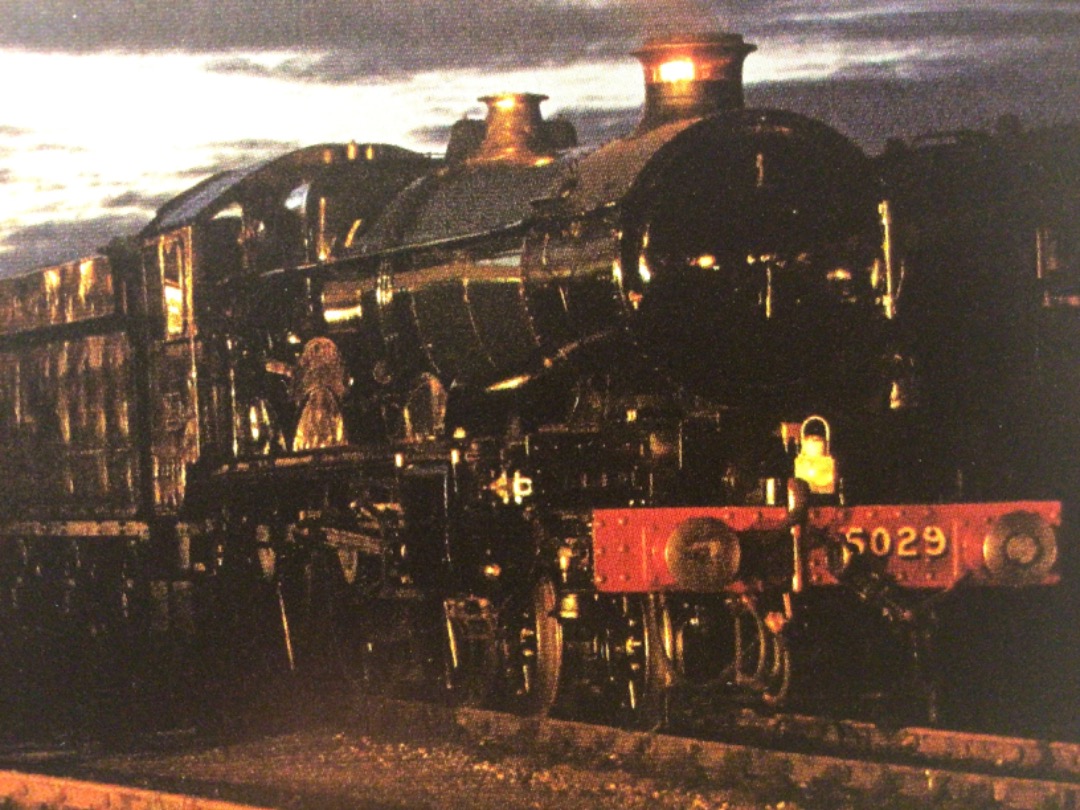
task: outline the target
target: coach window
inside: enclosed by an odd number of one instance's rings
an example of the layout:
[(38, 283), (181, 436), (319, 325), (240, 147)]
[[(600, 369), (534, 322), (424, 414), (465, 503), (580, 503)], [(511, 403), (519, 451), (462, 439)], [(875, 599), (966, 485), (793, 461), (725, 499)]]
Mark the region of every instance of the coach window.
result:
[(189, 277), (186, 256), (185, 243), (181, 237), (163, 239), (160, 243), (159, 254), (162, 271), (165, 314), (165, 339), (171, 339), (188, 335), (189, 314), (188, 307), (187, 282)]

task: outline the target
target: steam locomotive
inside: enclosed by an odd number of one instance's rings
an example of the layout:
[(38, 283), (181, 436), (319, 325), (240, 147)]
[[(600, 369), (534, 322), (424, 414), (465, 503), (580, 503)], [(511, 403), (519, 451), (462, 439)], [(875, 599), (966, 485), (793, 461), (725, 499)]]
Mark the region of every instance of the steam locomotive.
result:
[[(935, 680), (925, 665), (936, 606), (955, 597), (1057, 583), (1063, 481), (1004, 438), (1036, 439), (1042, 404), (1016, 393), (1048, 375), (1045, 328), (1054, 315), (1063, 369), (1075, 344), (1069, 244), (1077, 200), (1044, 210), (1030, 200), (1004, 200), (991, 218), (970, 215), (987, 199), (969, 183), (993, 146), (978, 140), (971, 161), (935, 160), (971, 148), (970, 138), (889, 150), (874, 161), (827, 125), (790, 112), (745, 108), (740, 71), (753, 47), (732, 33), (650, 41), (638, 52), (646, 77), (645, 111), (634, 133), (589, 152), (578, 148), (571, 124), (541, 116), (539, 94), (487, 96), (487, 121), (457, 121), (444, 159), (384, 144), (323, 144), (210, 178), (165, 205), (138, 237), (114, 240), (105, 254), (0, 281), (1, 632), (24, 670), (50, 671), (71, 648), (104, 661), (119, 645), (144, 662), (166, 646), (184, 667), (263, 635), (284, 665), (301, 668), (331, 651), (372, 686), (400, 681), (437, 684), (455, 701), (492, 702), (535, 713), (565, 705), (649, 723), (674, 696), (713, 692), (775, 706), (837, 672), (858, 647), (872, 658), (884, 648), (872, 636), (896, 637), (912, 679), (932, 699)], [(1063, 407), (1071, 381), (1057, 377)]]

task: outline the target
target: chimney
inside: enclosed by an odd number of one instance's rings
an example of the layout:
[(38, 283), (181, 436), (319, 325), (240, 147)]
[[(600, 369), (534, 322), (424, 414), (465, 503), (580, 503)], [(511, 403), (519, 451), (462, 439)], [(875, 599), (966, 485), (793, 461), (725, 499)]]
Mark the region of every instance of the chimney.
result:
[(643, 116), (635, 132), (639, 135), (667, 123), (743, 107), (742, 67), (746, 56), (756, 50), (756, 46), (745, 42), (741, 35), (724, 33), (655, 38), (648, 40), (642, 48), (633, 54), (641, 61), (645, 74), (646, 92)]
[(548, 98), (544, 95), (528, 93), (507, 93), (479, 98), (488, 106), (485, 137), (470, 162), (496, 162), (532, 165), (549, 161), (551, 150), (547, 148), (547, 129), (540, 113), (540, 103)]

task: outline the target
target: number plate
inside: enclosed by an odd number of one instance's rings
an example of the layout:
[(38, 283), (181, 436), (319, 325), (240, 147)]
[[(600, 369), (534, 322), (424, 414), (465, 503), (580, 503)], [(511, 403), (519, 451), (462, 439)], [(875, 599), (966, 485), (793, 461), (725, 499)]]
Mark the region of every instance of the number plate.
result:
[[(1051, 526), (1060, 524), (1060, 504), (1053, 502), (1021, 502), (828, 507), (811, 510), (810, 523), (824, 535), (843, 538), (852, 552), (880, 561), (886, 574), (905, 587), (928, 588), (949, 587), (962, 579), (974, 584), (989, 582), (983, 557), (983, 545), (988, 534), (1002, 516), (1013, 512), (1026, 511), (1040, 514)], [(825, 550), (817, 547), (809, 552), (810, 583), (821, 585), (834, 584), (835, 580), (830, 571)]]
[(845, 528), (842, 533), (852, 551), (861, 554), (868, 553), (878, 557), (887, 557), (894, 556), (900, 559), (940, 559), (950, 552), (950, 542), (948, 533), (942, 526), (931, 524), (921, 526), (903, 525), (896, 528), (885, 526), (864, 527), (854, 526)]

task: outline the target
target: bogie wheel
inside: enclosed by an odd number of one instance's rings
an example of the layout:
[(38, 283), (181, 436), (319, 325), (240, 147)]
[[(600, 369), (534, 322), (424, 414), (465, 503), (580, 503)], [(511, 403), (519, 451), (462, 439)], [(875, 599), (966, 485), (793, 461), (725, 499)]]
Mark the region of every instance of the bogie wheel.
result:
[(550, 711), (558, 698), (563, 666), (564, 639), (562, 626), (556, 615), (557, 595), (555, 586), (549, 577), (540, 577), (523, 598), (507, 606), (504, 612), (500, 630), (503, 665), (505, 703), (510, 710), (527, 715), (544, 715)]
[(664, 722), (667, 688), (671, 680), (670, 666), (662, 648), (658, 610), (650, 598), (627, 595), (616, 598), (604, 637), (603, 650), (607, 665), (608, 682), (616, 720), (624, 726), (641, 729), (656, 729)]
[(720, 687), (748, 687), (759, 682), (768, 667), (767, 631), (762, 619), (751, 600), (741, 598), (727, 599), (721, 604), (688, 605), (676, 610), (666, 604), (661, 607), (664, 626), (669, 628), (672, 667), (685, 684), (701, 688)]
[(764, 678), (771, 667), (768, 631), (758, 610), (753, 602), (745, 599), (730, 601), (728, 606), (733, 620), (733, 683), (737, 686), (748, 686), (752, 688)]

